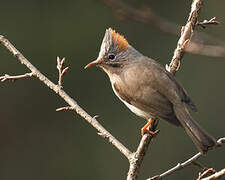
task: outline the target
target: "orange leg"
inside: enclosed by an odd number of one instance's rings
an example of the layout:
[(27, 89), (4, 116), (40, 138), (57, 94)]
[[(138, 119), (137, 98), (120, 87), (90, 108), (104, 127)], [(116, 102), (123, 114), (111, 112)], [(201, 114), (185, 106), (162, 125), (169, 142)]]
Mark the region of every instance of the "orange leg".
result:
[(155, 120), (151, 118), (145, 125), (141, 130), (141, 132), (142, 136), (147, 133), (153, 136), (155, 135), (155, 132), (152, 131), (147, 128), (152, 124), (152, 122)]

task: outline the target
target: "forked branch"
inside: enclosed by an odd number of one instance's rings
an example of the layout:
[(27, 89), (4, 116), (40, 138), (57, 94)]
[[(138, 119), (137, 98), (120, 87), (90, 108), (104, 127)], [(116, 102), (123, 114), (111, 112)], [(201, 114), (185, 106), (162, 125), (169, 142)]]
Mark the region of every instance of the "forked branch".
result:
[(63, 77), (67, 72), (69, 69), (69, 67), (63, 68), (64, 64), (66, 59), (65, 58), (61, 59), (60, 57), (57, 57), (57, 67), (59, 74), (58, 85), (61, 89), (62, 87), (62, 81)]

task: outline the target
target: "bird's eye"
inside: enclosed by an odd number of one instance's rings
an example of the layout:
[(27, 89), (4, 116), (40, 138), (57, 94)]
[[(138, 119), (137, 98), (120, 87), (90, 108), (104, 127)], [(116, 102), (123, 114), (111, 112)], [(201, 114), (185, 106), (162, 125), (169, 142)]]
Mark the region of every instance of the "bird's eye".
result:
[(115, 55), (111, 54), (107, 57), (111, 60), (113, 60), (115, 57)]

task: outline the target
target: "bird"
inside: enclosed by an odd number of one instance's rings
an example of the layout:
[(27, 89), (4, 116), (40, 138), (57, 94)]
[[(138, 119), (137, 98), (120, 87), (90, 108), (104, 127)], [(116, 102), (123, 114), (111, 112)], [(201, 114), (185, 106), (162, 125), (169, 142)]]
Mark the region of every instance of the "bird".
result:
[(142, 136), (146, 133), (153, 135), (156, 133), (148, 129), (150, 125), (159, 119), (165, 120), (174, 125), (183, 127), (184, 129), (191, 139), (199, 152), (203, 154), (213, 147), (217, 145), (215, 138), (210, 135), (195, 121), (190, 114), (188, 108), (196, 113), (197, 108), (183, 87), (178, 82), (173, 74), (168, 71), (156, 61), (142, 54), (129, 44), (125, 37), (121, 35), (111, 28), (107, 28), (101, 46), (98, 58), (85, 66), (86, 69), (92, 66), (96, 66), (101, 68), (105, 71), (109, 78), (114, 92), (117, 97), (135, 114), (147, 120), (146, 125), (141, 129)]

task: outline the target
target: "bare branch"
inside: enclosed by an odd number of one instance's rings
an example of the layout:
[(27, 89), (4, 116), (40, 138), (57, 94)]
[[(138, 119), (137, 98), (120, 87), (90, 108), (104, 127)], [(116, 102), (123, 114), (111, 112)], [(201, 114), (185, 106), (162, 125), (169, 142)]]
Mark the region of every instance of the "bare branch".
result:
[(225, 144), (225, 137), (221, 138), (217, 141), (218, 145), (223, 146), (221, 145)]
[(180, 170), (189, 165), (194, 161), (195, 161), (202, 155), (200, 152), (198, 153), (186, 161), (182, 163), (179, 163), (174, 167), (165, 172), (160, 175), (157, 175), (151, 178), (147, 179), (148, 180), (156, 180), (164, 178), (164, 177), (169, 175), (175, 172), (176, 171)]
[(27, 74), (19, 75), (11, 76), (7, 74), (5, 74), (5, 75), (0, 77), (0, 81), (3, 82), (7, 81), (8, 80), (16, 81), (16, 80), (25, 78), (29, 78), (33, 76), (33, 73), (25, 73)]
[(62, 79), (63, 77), (69, 69), (69, 67), (67, 67), (63, 69), (63, 65), (64, 65), (66, 59), (65, 58), (61, 59), (59, 58), (61, 57), (57, 57), (57, 67), (59, 74), (58, 85), (61, 89), (62, 87)]
[(97, 119), (98, 117), (99, 119), (99, 115), (95, 115), (93, 118)]
[(221, 23), (215, 19), (217, 18), (215, 17), (214, 17), (209, 20), (205, 20), (202, 22), (198, 22), (197, 25), (199, 25), (203, 28), (206, 28), (207, 25), (217, 25)]
[(150, 142), (152, 138), (153, 137), (149, 134), (144, 134), (141, 140), (136, 152), (132, 154), (131, 158), (129, 162), (130, 162), (129, 172), (128, 173), (127, 180), (136, 180), (138, 176), (142, 162), (144, 158), (146, 152), (148, 148)]
[[(200, 157), (204, 154), (201, 154), (200, 152), (198, 153), (197, 154), (193, 156), (189, 159), (182, 163), (179, 163), (174, 167), (159, 175), (157, 175), (146, 180), (158, 180), (163, 178), (169, 175), (174, 173), (175, 172), (184, 168), (190, 165), (194, 162)], [(217, 139), (218, 146), (216, 147), (223, 146), (221, 145), (225, 144), (225, 137), (222, 138), (221, 137), (218, 141)]]
[[(0, 36), (0, 43), (2, 43), (13, 55), (17, 57), (17, 59), (29, 69), (31, 70), (33, 76), (37, 77), (37, 78), (55, 92), (69, 104), (69, 106), (67, 107), (58, 108), (56, 111), (60, 111), (73, 110), (82, 117), (89, 122), (92, 126), (98, 130), (98, 134), (109, 141), (114, 146), (129, 160), (131, 169), (130, 168), (129, 174), (132, 180), (136, 179), (139, 172), (139, 169), (150, 142), (152, 138), (152, 136), (148, 134), (145, 134), (142, 138), (137, 150), (134, 154), (113, 136), (95, 119), (99, 116), (96, 116), (92, 117), (81, 108), (77, 103), (77, 102), (67, 95), (67, 93), (59, 86), (61, 82), (61, 79), (59, 79), (59, 84), (57, 85), (52, 82), (46, 77), (23, 56), (7, 39), (2, 36)], [(61, 71), (63, 63), (66, 60), (57, 58), (57, 68), (59, 71), (59, 78), (61, 78), (63, 74), (63, 71)], [(156, 128), (157, 124), (156, 124), (151, 128)]]
[(217, 172), (214, 174), (208, 177), (201, 179), (202, 180), (213, 180), (221, 178), (223, 176), (225, 176), (225, 168), (223, 169), (218, 172)]
[[(100, 1), (108, 7), (111, 8), (114, 13), (121, 19), (125, 19), (135, 21), (141, 23), (150, 25), (158, 29), (162, 32), (178, 36), (180, 35), (180, 30), (182, 26), (176, 24), (172, 22), (170, 22), (156, 14), (152, 9), (148, 8), (142, 8), (138, 9), (132, 7), (120, 0), (98, 0)], [(187, 47), (186, 46), (185, 52), (196, 54), (198, 54), (208, 56), (221, 57), (225, 57), (225, 42), (215, 38), (203, 32), (195, 32), (191, 41)]]
[(96, 119), (91, 117), (87, 112), (80, 107), (74, 99), (73, 99), (64, 91), (57, 85), (52, 82), (45, 76), (34, 66), (11, 44), (7, 39), (0, 35), (0, 43), (4, 45), (13, 55), (17, 57), (17, 59), (29, 69), (31, 70), (32, 74), (36, 77), (47, 86), (51, 89), (68, 103), (70, 107), (72, 107), (76, 113), (80, 115), (82, 117), (101, 133), (106, 134), (108, 138), (108, 141), (118, 149), (123, 155), (129, 159), (130, 155), (132, 154), (128, 148), (127, 148), (119, 141), (106, 130)]
[(198, 14), (200, 9), (202, 5), (202, 0), (194, 0), (191, 7), (191, 11), (188, 18), (186, 25), (182, 28), (181, 32), (181, 36), (179, 40), (178, 39), (177, 47), (174, 52), (174, 55), (169, 66), (168, 65), (167, 70), (173, 74), (175, 74), (179, 68), (181, 59), (184, 54), (185, 51), (183, 50), (185, 49), (193, 34), (193, 30), (194, 30), (198, 21)]
[(209, 175), (209, 174), (213, 174), (217, 172), (212, 168), (209, 168), (203, 171), (203, 172), (199, 174), (199, 176), (197, 180), (200, 180), (205, 177)]
[(64, 107), (58, 108), (56, 110), (57, 112), (62, 111), (73, 111), (75, 109), (73, 107), (67, 106), (68, 107)]
[(153, 137), (155, 137), (159, 132), (159, 130), (156, 130), (158, 124), (158, 120), (155, 120), (150, 129), (156, 133), (153, 136), (149, 134), (144, 134), (142, 138), (136, 151), (132, 154), (130, 159), (129, 161), (130, 165), (128, 174), (127, 179), (128, 180), (136, 180), (139, 174), (140, 168), (142, 163), (144, 159), (144, 157), (146, 153), (150, 143)]

